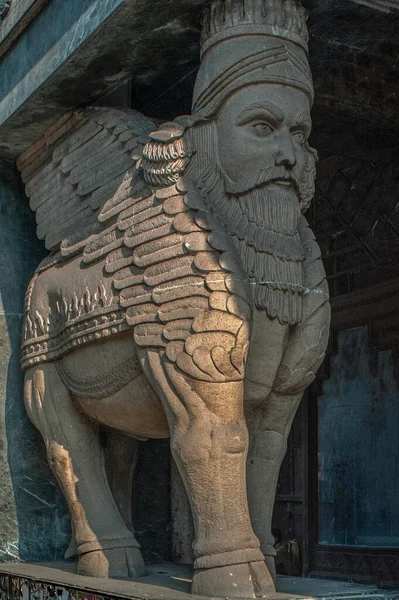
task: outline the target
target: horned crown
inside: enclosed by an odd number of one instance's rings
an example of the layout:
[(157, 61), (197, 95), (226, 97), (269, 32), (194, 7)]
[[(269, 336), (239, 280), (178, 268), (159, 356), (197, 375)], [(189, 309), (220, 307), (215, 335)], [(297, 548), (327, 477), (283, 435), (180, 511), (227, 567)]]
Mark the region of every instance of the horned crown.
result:
[(300, 44), (307, 49), (308, 35), (307, 22), (307, 13), (301, 3), (296, 0), (214, 0), (204, 13), (201, 40), (202, 53), (218, 42), (236, 35), (238, 29), (246, 30), (250, 34), (262, 29), (270, 29), (276, 35), (293, 41)]

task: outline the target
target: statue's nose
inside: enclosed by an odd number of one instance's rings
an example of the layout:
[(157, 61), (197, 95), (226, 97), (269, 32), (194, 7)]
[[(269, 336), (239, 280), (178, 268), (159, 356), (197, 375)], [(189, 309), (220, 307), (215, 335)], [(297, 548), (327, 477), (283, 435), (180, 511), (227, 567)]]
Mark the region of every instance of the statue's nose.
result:
[(296, 159), (295, 150), (290, 132), (288, 131), (280, 135), (278, 151), (276, 157), (275, 162), (276, 166), (285, 166), (292, 169), (296, 164)]

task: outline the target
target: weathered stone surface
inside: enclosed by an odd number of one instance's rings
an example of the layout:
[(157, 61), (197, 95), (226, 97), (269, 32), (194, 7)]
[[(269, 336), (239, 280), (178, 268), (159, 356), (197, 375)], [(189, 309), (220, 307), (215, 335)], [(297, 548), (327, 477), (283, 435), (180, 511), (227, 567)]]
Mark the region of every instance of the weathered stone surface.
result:
[[(0, 565), (0, 588), (3, 593), (20, 594), (21, 588), (27, 600), (34, 600), (38, 592), (46, 596), (52, 595), (55, 587), (62, 596), (68, 600), (75, 594), (89, 596), (93, 595), (116, 600), (121, 598), (143, 600), (202, 600), (189, 594), (189, 586), (192, 575), (190, 567), (168, 563), (159, 563), (149, 567), (147, 575), (134, 582), (109, 580), (99, 580), (75, 575), (73, 564), (63, 566), (62, 570), (59, 563), (38, 564), (12, 564)], [(277, 576), (277, 594), (273, 594), (273, 600), (321, 600), (327, 598), (350, 598), (354, 600), (362, 600), (366, 597), (370, 600), (397, 600), (397, 590), (383, 590), (377, 586), (327, 579)]]
[[(135, 111), (93, 107), (66, 114), (17, 159), (38, 224), (38, 234), (53, 252), (37, 269), (27, 291), (21, 361), (26, 374), (25, 401), (30, 417), (46, 441), (48, 459), (63, 490), (73, 522), (73, 537), (66, 556), (78, 556), (78, 573), (98, 577), (137, 577), (144, 573), (144, 562), (126, 509), (119, 513), (113, 498), (111, 480), (121, 479), (120, 463), (112, 475), (112, 445), (107, 449), (108, 479), (104, 471), (99, 427), (106, 426), (136, 438), (171, 438), (171, 449), (189, 497), (195, 527), (193, 593), (216, 596), (247, 597), (274, 592), (271, 520), (278, 475), (291, 423), (303, 393), (324, 358), (330, 319), (327, 284), (318, 246), (303, 214), (313, 199), (316, 153), (308, 143), (314, 94), (308, 61), (305, 10), (294, 0), (258, 2), (214, 0), (211, 11), (205, 14), (201, 40), (201, 64), (194, 89), (192, 115), (157, 126)], [(122, 451), (117, 443), (115, 461), (121, 461)]]
[(173, 560), (178, 563), (185, 564), (193, 564), (194, 560), (194, 555), (192, 546), (195, 536), (192, 514), (184, 484), (176, 464), (172, 461), (171, 476), (171, 501), (172, 523), (172, 546)]
[(5, 17), (6, 17), (9, 12), (12, 0), (1, 0), (0, 3), (0, 24)]
[(41, 12), (31, 25), (22, 38), (18, 40), (12, 52), (3, 57), (0, 66), (0, 75), (2, 83), (2, 101), (0, 105), (1, 123), (5, 122), (16, 109), (48, 79), (51, 74), (71, 56), (85, 39), (90, 36), (103, 21), (121, 4), (123, 0), (106, 0), (100, 3), (92, 0), (73, 0), (68, 3), (68, 9), (62, 0), (51, 0), (45, 11)]

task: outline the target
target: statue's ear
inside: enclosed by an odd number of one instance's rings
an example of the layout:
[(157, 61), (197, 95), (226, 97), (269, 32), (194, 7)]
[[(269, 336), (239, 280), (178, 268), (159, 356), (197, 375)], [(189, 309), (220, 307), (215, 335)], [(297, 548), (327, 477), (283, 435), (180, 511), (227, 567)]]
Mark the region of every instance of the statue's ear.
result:
[(300, 202), (301, 212), (305, 213), (309, 207), (315, 194), (316, 164), (319, 160), (319, 158), (317, 150), (313, 148), (306, 142), (305, 148), (306, 150), (306, 162), (301, 179), (299, 184), (301, 200)]
[(163, 124), (149, 135), (150, 139), (143, 149), (143, 158), (139, 166), (143, 171), (146, 182), (152, 185), (163, 187), (176, 183), (185, 170), (189, 162), (193, 152), (188, 141), (184, 135), (186, 127), (176, 121)]
[(305, 147), (308, 152), (312, 155), (315, 162), (315, 163), (319, 162), (319, 156), (318, 152), (315, 148), (311, 147), (309, 143), (307, 141)]

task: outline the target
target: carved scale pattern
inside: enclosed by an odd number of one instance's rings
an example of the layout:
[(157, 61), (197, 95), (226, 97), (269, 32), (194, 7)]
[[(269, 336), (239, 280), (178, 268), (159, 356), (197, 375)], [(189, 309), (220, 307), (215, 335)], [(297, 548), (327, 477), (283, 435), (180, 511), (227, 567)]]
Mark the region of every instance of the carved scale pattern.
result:
[[(106, 253), (105, 270), (114, 274), (114, 287), (119, 290), (120, 304), (125, 310), (127, 323), (134, 328), (134, 339), (139, 346), (164, 348), (168, 359), (189, 375), (204, 381), (242, 380), (250, 330), (246, 324), (250, 320), (252, 299), (247, 278), (236, 257), (232, 242), (222, 231), (216, 219), (210, 214), (190, 180), (179, 177), (177, 183), (154, 191), (141, 188), (122, 205), (110, 201), (105, 204), (99, 216), (100, 221), (107, 223), (117, 214), (117, 221), (85, 247), (83, 259), (86, 264)], [(112, 250), (107, 254), (103, 244)]]

